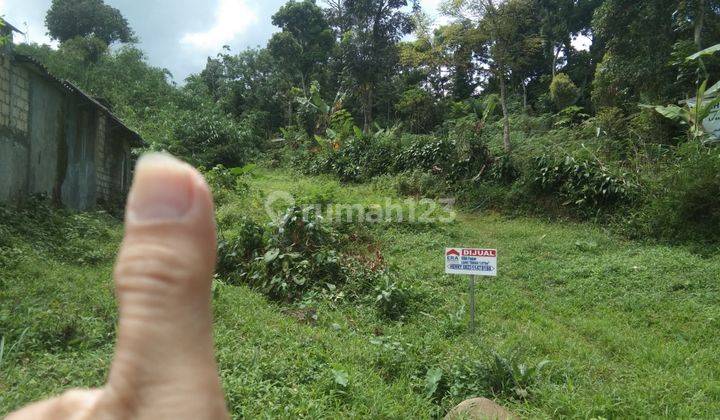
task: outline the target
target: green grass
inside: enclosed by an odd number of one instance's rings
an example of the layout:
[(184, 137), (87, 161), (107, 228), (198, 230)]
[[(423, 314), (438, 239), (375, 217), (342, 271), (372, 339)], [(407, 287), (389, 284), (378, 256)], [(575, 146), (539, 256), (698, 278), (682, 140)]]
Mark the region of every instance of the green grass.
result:
[[(486, 368), (494, 353), (530, 365), (550, 359), (525, 400), (506, 393), (495, 397), (520, 415), (531, 417), (713, 417), (720, 411), (720, 297), (717, 275), (720, 271), (720, 257), (703, 258), (682, 248), (628, 242), (587, 224), (551, 223), (522, 218), (509, 219), (496, 214), (462, 214), (450, 225), (415, 226), (406, 224), (375, 227), (370, 232), (384, 257), (414, 294), (410, 310), (400, 322), (384, 320), (368, 303), (348, 301), (341, 296), (313, 295), (293, 306), (274, 303), (246, 287), (216, 283), (214, 302), (218, 359), (230, 407), (235, 417), (352, 417), (419, 418), (440, 416), (475, 389), (492, 398), (488, 389), (475, 386), (479, 373), (467, 368), (477, 361)], [(0, 368), (0, 414), (72, 386), (97, 386), (104, 381), (112, 354), (116, 310), (112, 292), (111, 265), (121, 234), (120, 223), (102, 214), (80, 216), (58, 215), (54, 223), (37, 223), (29, 229), (27, 216), (0, 219), (0, 251), (12, 258), (0, 257), (0, 334), (6, 338)], [(221, 225), (230, 226), (240, 214), (264, 221), (263, 197), (273, 190), (286, 190), (305, 201), (319, 198), (334, 203), (383, 203), (382, 197), (395, 193), (380, 183), (346, 187), (328, 178), (308, 178), (286, 171), (258, 169), (249, 195), (229, 198), (218, 211)], [(467, 279), (443, 274), (442, 251), (447, 245), (484, 246), (499, 248), (499, 277), (478, 282), (478, 331), (472, 335), (466, 331)], [(429, 399), (425, 391), (427, 370), (439, 369), (444, 373), (439, 392)], [(293, 314), (311, 308), (317, 311), (317, 323), (300, 322)], [(347, 387), (336, 384), (335, 374), (347, 373)]]

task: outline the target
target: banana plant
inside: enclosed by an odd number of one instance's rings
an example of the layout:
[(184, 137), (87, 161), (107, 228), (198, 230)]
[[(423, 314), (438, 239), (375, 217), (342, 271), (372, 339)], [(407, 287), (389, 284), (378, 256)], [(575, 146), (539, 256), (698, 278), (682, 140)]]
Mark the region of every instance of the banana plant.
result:
[(334, 114), (342, 109), (346, 94), (341, 91), (337, 93), (333, 102), (331, 103), (326, 102), (321, 96), (319, 84), (317, 81), (313, 81), (310, 88), (310, 95), (306, 97), (298, 97), (297, 101), (301, 107), (314, 110), (317, 114), (315, 132), (319, 134), (324, 134)]
[[(640, 105), (641, 108), (652, 109), (667, 118), (681, 123), (689, 127), (689, 134), (692, 139), (703, 141), (703, 143), (718, 142), (720, 139), (708, 139), (708, 134), (704, 128), (703, 123), (709, 116), (718, 111), (716, 108), (720, 105), (720, 81), (708, 89), (708, 80), (704, 80), (698, 88), (696, 98), (694, 102), (690, 100), (684, 102), (683, 106), (673, 105), (662, 106), (650, 105)], [(687, 57), (688, 61), (698, 60), (701, 62), (702, 57), (714, 54), (720, 50), (720, 43)]]

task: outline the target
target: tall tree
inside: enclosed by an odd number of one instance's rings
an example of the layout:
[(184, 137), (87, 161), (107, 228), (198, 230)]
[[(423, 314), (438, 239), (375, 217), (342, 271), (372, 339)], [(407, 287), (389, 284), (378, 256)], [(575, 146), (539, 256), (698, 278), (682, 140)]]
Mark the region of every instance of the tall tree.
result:
[(117, 42), (129, 43), (135, 40), (134, 33), (128, 23), (119, 10), (108, 5), (102, 0), (54, 0), (46, 16), (45, 22), (48, 29), (48, 33), (53, 39), (63, 42), (76, 37), (84, 37), (92, 35), (102, 40), (108, 45)]
[(519, 70), (526, 65), (526, 57), (536, 51), (541, 40), (538, 35), (531, 30), (527, 30), (535, 15), (533, 0), (454, 0), (444, 5), (444, 12), (460, 19), (471, 19), (476, 22), (483, 36), (478, 53), (481, 58), (490, 78), (497, 82), (500, 93), (500, 99), (503, 115), (503, 142), (505, 151), (509, 153), (512, 149), (509, 117), (508, 96), (508, 84), (512, 77), (523, 73)]
[[(403, 10), (408, 4), (408, 0), (344, 0), (343, 5), (345, 13), (341, 25), (347, 29), (342, 35), (341, 49), (342, 59), (349, 81), (358, 95), (361, 103), (364, 130), (369, 131), (373, 121), (374, 96), (381, 81), (390, 79), (398, 61), (397, 42), (414, 28), (411, 15)], [(412, 7), (417, 7), (415, 2)]]
[(268, 44), (268, 49), (288, 75), (298, 83), (306, 95), (311, 78), (319, 79), (318, 74), (323, 70), (333, 50), (335, 41), (333, 32), (322, 10), (311, 0), (306, 0), (298, 2), (292, 0), (283, 6), (279, 10), (272, 18), (272, 23), (283, 30), (273, 35)]
[(597, 43), (604, 46), (604, 56), (598, 66), (593, 88), (593, 99), (597, 107), (610, 106), (633, 106), (632, 103), (640, 100), (653, 102), (671, 100), (679, 95), (675, 87), (677, 72), (670, 64), (677, 41), (687, 37), (692, 43), (692, 33), (685, 35), (682, 31), (678, 31), (678, 0), (637, 0), (630, 2), (622, 0), (606, 0), (595, 12), (593, 20), (593, 32)]

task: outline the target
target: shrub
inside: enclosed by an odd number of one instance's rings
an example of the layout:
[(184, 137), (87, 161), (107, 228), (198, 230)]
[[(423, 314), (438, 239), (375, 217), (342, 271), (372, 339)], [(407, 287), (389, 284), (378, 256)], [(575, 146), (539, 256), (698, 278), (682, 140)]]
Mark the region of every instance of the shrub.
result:
[(597, 134), (604, 140), (604, 147), (609, 156), (613, 156), (620, 159), (623, 159), (632, 154), (634, 145), (630, 138), (629, 127), (629, 119), (621, 109), (613, 107), (606, 107), (599, 110), (594, 119), (594, 124), (597, 130)]
[(416, 170), (401, 173), (391, 177), (393, 187), (399, 195), (407, 196), (440, 197), (447, 188), (447, 185), (441, 177), (428, 171)]
[(226, 168), (222, 165), (218, 165), (209, 170), (202, 167), (199, 168), (203, 174), (213, 194), (216, 205), (219, 205), (224, 202), (230, 194), (237, 194), (248, 191), (250, 187), (245, 177), (254, 168), (254, 164), (241, 168)]
[(404, 91), (396, 105), (396, 109), (410, 132), (415, 133), (428, 133), (437, 125), (438, 113), (435, 102), (431, 94), (422, 88), (414, 88)]
[(263, 240), (264, 228), (251, 220), (243, 217), (237, 224), (233, 226), (232, 236), (228, 238), (221, 237), (218, 242), (218, 256), (217, 273), (226, 278), (230, 283), (237, 282), (246, 273), (251, 263), (257, 258), (264, 248)]
[(579, 90), (575, 84), (570, 78), (569, 76), (563, 73), (558, 73), (553, 79), (550, 86), (550, 94), (551, 98), (558, 110), (564, 109), (572, 105), (578, 101)]
[(254, 155), (260, 142), (260, 138), (254, 131), (250, 124), (237, 123), (228, 116), (210, 106), (197, 111), (181, 113), (173, 129), (173, 133), (175, 140), (168, 145), (169, 152), (183, 157), (196, 166), (213, 167), (220, 164), (229, 167), (243, 166)]
[(708, 149), (695, 145), (688, 145), (689, 155), (677, 166), (676, 171), (661, 183), (662, 187), (658, 190), (643, 213), (651, 233), (658, 237), (676, 242), (680, 241), (695, 240), (706, 242), (720, 242), (720, 154), (717, 149)]
[(404, 315), (407, 309), (409, 298), (409, 291), (401, 286), (399, 282), (392, 275), (387, 269), (382, 271), (379, 277), (380, 281), (376, 284), (375, 289), (376, 296), (375, 303), (381, 315), (389, 319), (399, 319)]
[(535, 166), (534, 173), (531, 183), (538, 192), (555, 195), (563, 201), (563, 205), (586, 211), (591, 211), (623, 204), (628, 204), (637, 192), (637, 185), (627, 173), (615, 173), (605, 166), (596, 161), (586, 160), (579, 161), (570, 156), (560, 159), (546, 155), (543, 155), (534, 159)]
[(340, 281), (340, 256), (333, 246), (336, 242), (336, 236), (329, 226), (325, 224), (313, 208), (292, 207), (279, 221), (270, 223), (270, 233), (262, 254), (256, 258), (250, 269), (248, 281), (273, 299), (291, 301), (301, 297), (303, 292), (317, 285), (336, 284)]

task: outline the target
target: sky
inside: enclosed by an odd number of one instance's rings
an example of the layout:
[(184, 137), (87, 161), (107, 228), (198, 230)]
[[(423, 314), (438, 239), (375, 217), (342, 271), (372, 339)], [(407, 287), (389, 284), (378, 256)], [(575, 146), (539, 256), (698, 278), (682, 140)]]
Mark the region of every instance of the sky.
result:
[[(266, 0), (260, 1), (244, 0), (106, 0), (104, 1), (122, 12), (140, 39), (140, 48), (146, 52), (149, 61), (152, 65), (170, 70), (176, 82), (181, 83), (190, 74), (200, 72), (204, 67), (208, 56), (215, 56), (222, 51), (224, 45), (229, 45), (234, 53), (249, 47), (264, 46), (272, 34), (278, 29), (271, 24), (271, 17), (287, 0)], [(54, 45), (45, 33), (44, 18), (52, 0), (0, 0), (0, 15), (26, 34), (29, 41)], [(422, 7), (430, 16), (437, 16), (437, 8), (442, 0), (421, 0)], [(24, 40), (22, 35), (16, 35), (16, 42)]]

